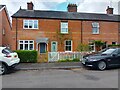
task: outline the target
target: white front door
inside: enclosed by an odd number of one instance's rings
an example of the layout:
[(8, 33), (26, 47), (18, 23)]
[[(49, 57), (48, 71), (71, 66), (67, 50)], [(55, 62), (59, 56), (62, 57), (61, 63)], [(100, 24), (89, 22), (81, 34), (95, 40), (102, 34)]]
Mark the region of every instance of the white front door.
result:
[(57, 52), (57, 42), (56, 41), (52, 41), (51, 44), (51, 52)]

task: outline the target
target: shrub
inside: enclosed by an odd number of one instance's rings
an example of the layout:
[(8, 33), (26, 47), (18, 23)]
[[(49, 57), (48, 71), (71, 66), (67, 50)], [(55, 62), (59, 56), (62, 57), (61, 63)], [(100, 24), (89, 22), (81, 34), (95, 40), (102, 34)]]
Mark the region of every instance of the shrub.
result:
[(120, 47), (120, 44), (115, 45), (115, 44), (111, 45), (108, 45), (108, 47)]
[(77, 51), (81, 51), (79, 52), (86, 51), (90, 51), (89, 46), (90, 45), (79, 43), (77, 49)]
[(58, 62), (79, 62), (80, 60), (76, 58), (72, 60), (68, 59), (62, 60), (58, 60)]
[(29, 51), (31, 50), (16, 50), (15, 52), (17, 53), (19, 58), (20, 58), (20, 62), (25, 63), (27, 62), (32, 63), (36, 63), (37, 61), (37, 51), (33, 50)]

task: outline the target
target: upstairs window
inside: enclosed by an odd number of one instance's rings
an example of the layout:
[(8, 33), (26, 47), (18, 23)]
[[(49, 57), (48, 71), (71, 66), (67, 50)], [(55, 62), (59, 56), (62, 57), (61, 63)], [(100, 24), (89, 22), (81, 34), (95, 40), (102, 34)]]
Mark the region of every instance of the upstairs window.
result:
[(95, 22), (93, 22), (92, 25), (92, 34), (99, 34), (99, 23)]
[(61, 33), (66, 34), (68, 33), (68, 22), (61, 22)]
[(23, 27), (25, 29), (38, 29), (38, 20), (24, 20)]

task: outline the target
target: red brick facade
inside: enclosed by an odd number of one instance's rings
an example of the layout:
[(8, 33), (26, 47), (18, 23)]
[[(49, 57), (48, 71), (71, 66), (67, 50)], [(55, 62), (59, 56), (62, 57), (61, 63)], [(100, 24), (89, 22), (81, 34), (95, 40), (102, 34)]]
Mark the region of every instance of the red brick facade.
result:
[(11, 31), (12, 29), (9, 18), (6, 7), (5, 5), (0, 11), (0, 46), (4, 46), (11, 47), (11, 43), (12, 45), (11, 40), (12, 40), (11, 37)]
[[(68, 22), (68, 26), (69, 34), (65, 34), (61, 37), (63, 37), (62, 41), (59, 38), (60, 28), (60, 24), (62, 20), (42, 19), (37, 19), (39, 24), (39, 28), (37, 29), (31, 30), (23, 29), (23, 22), (24, 18), (19, 18), (17, 19), (13, 18), (12, 25), (13, 26), (12, 33), (13, 33), (12, 38), (12, 49), (14, 50), (18, 49), (18, 40), (34, 40), (34, 49), (36, 49), (36, 39), (39, 38), (43, 38), (45, 37), (49, 39), (48, 47), (48, 51), (51, 51), (51, 41), (57, 41), (58, 43), (58, 51), (64, 51), (64, 41), (69, 39), (73, 41), (73, 51), (76, 51), (78, 44), (82, 42), (82, 43), (86, 43), (88, 44), (90, 40), (101, 40), (105, 42), (107, 42), (107, 44), (112, 44), (112, 42), (118, 42), (116, 43), (120, 44), (119, 36), (120, 37), (118, 29), (118, 22), (114, 22), (100, 21), (81, 21), (71, 20), (67, 20)], [(92, 22), (99, 22), (100, 27), (99, 32), (101, 33), (97, 34), (92, 34)], [(16, 20), (17, 22), (17, 47), (16, 44)], [(29, 20), (32, 18), (28, 19)], [(62, 44), (60, 43), (62, 42)]]

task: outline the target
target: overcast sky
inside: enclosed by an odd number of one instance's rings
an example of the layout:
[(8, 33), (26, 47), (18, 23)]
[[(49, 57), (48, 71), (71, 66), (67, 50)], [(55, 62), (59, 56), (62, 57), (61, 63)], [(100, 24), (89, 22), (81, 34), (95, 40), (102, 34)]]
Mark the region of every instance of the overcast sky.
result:
[(27, 7), (27, 2), (33, 1), (31, 2), (33, 2), (35, 7), (33, 8), (36, 10), (48, 10), (67, 11), (67, 5), (70, 3), (76, 3), (78, 6), (78, 12), (82, 12), (95, 13), (104, 13), (105, 15), (107, 6), (110, 6), (114, 8), (114, 14), (118, 14), (118, 3), (120, 0), (0, 0), (0, 4), (6, 5), (7, 7), (8, 13), (9, 11), (9, 16), (13, 15), (20, 7), (21, 5), (22, 9), (26, 9)]

